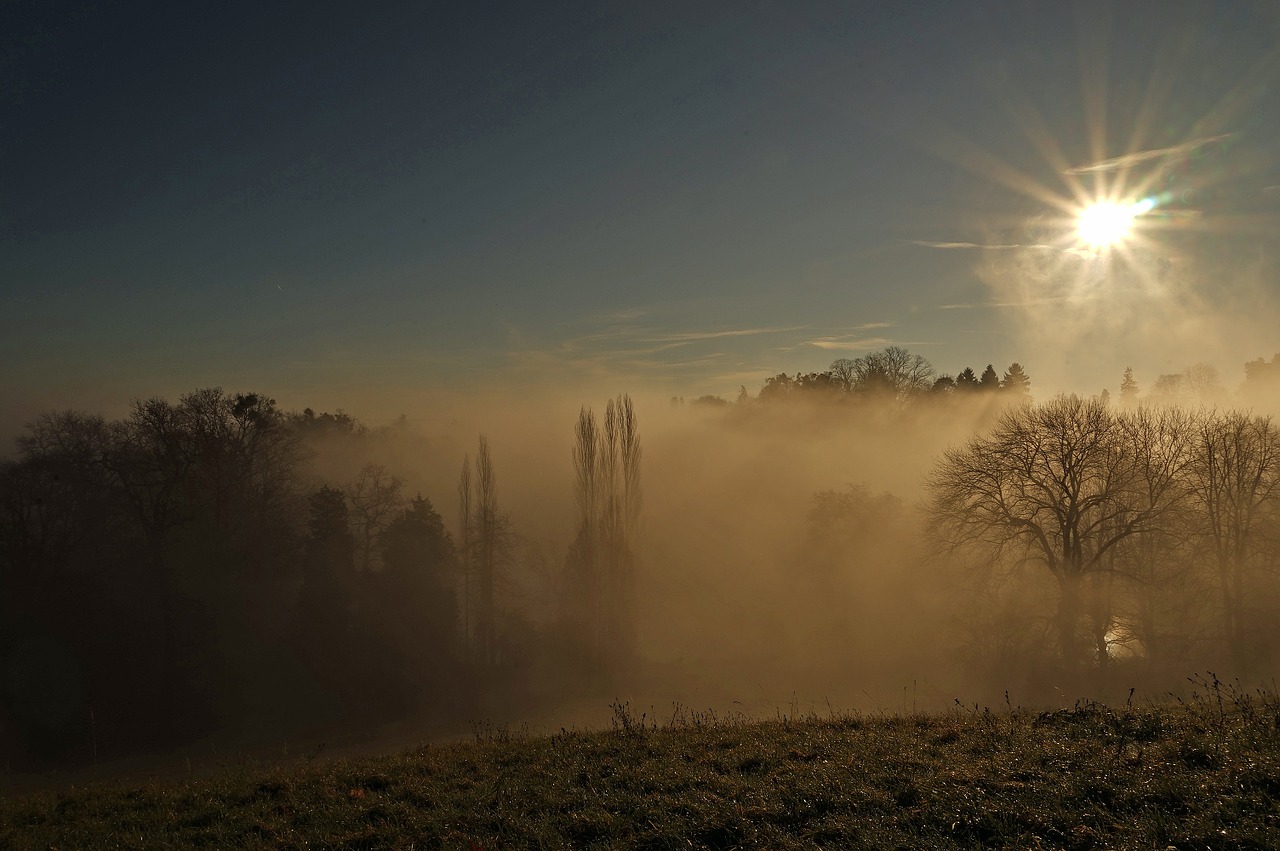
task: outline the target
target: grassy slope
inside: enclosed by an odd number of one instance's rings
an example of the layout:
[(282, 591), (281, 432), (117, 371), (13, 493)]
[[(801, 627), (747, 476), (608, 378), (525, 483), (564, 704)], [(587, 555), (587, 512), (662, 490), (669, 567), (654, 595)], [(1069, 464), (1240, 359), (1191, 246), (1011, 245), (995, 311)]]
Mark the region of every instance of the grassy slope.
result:
[(598, 846), (641, 848), (813, 847), (1280, 848), (1280, 706), (1274, 698), (1240, 694), (1223, 687), (1182, 705), (1114, 711), (1092, 703), (1055, 713), (958, 711), (942, 717), (844, 717), (747, 723), (688, 715), (659, 729), (619, 710), (614, 730), (529, 737), (496, 731), (466, 743), (420, 749), (397, 756), (236, 773), (213, 781), (135, 788), (99, 787), (0, 801), (0, 848), (212, 847), (329, 848), (552, 848)]

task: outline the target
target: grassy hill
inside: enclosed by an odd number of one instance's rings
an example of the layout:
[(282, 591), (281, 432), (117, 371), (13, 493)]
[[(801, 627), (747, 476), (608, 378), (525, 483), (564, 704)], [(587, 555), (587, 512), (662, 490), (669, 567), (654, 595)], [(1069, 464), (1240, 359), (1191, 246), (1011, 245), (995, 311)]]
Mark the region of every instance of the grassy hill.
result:
[(616, 705), (613, 730), (536, 736), (481, 729), (471, 742), (421, 747), (395, 756), (240, 770), (197, 783), (77, 788), (0, 801), (0, 847), (11, 848), (484, 848), (859, 848), (1280, 848), (1280, 703), (1271, 692), (1246, 693), (1213, 680), (1190, 698), (1160, 706), (1111, 708), (1090, 702), (1055, 712), (964, 708), (939, 716), (837, 716), (757, 721), (678, 711), (661, 724)]

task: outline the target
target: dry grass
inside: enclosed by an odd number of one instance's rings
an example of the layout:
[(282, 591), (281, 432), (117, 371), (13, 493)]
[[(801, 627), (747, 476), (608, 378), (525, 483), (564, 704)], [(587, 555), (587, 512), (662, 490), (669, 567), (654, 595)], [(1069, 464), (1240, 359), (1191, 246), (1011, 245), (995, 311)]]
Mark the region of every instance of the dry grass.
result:
[(1111, 708), (1088, 702), (1054, 713), (958, 707), (944, 716), (832, 716), (758, 722), (678, 711), (662, 725), (615, 705), (613, 730), (530, 736), (502, 730), (478, 730), (473, 742), (418, 749), (384, 758), (237, 772), (211, 781), (126, 788), (102, 786), (0, 801), (0, 846), (16, 848), (173, 848), (177, 847), (469, 849), (614, 847), (639, 848), (1137, 848), (1280, 848), (1280, 704), (1272, 693), (1243, 691), (1214, 679), (1201, 680), (1191, 698), (1159, 706)]

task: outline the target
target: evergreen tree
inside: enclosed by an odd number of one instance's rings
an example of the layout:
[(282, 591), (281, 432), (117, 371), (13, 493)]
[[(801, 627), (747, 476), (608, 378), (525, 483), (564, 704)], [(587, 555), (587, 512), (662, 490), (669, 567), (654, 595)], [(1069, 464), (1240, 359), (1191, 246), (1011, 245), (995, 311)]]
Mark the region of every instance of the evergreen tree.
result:
[(955, 384), (957, 391), (971, 391), (979, 389), (980, 385), (979, 381), (972, 368), (967, 367), (956, 376)]
[(1139, 390), (1138, 385), (1133, 375), (1133, 371), (1131, 367), (1126, 367), (1123, 374), (1123, 378), (1120, 387), (1120, 402), (1122, 406), (1131, 406), (1136, 404)]
[(441, 518), (428, 500), (419, 495), (391, 521), (381, 538), (383, 570), (379, 578), (384, 599), (380, 608), (385, 613), (383, 627), (389, 647), (420, 674), (424, 665), (438, 667), (448, 660), (457, 619), (457, 600), (451, 585), (456, 566), (454, 546)]
[(1021, 396), (1027, 396), (1030, 392), (1030, 380), (1020, 363), (1013, 362), (1005, 373), (1001, 385), (1002, 389), (1014, 395)]
[(308, 497), (309, 515), (302, 585), (298, 595), (295, 625), (296, 637), (302, 656), (322, 684), (339, 694), (349, 694), (357, 690), (353, 673), (357, 665), (358, 652), (352, 648), (356, 615), (353, 605), (356, 573), (356, 547), (350, 528), (346, 494), (340, 489), (322, 486)]
[(355, 544), (350, 531), (346, 495), (341, 489), (322, 486), (308, 497), (309, 515), (303, 583), (299, 604), (307, 624), (326, 630), (337, 626), (334, 622), (343, 620), (349, 605), (349, 590), (355, 571)]
[(995, 391), (1000, 389), (1000, 380), (992, 364), (988, 364), (981, 376), (980, 381), (981, 389), (988, 391)]

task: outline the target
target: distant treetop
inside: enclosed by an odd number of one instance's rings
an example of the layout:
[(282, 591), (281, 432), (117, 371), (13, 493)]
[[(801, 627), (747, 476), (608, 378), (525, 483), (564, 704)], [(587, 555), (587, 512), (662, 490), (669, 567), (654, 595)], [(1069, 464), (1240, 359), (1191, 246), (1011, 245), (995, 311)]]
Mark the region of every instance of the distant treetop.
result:
[(1024, 396), (1030, 395), (1030, 380), (1020, 363), (1013, 362), (1005, 373), (1001, 385), (1002, 390), (1015, 395)]

